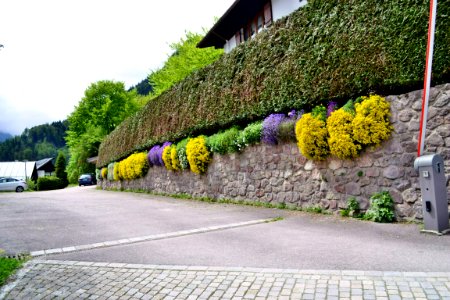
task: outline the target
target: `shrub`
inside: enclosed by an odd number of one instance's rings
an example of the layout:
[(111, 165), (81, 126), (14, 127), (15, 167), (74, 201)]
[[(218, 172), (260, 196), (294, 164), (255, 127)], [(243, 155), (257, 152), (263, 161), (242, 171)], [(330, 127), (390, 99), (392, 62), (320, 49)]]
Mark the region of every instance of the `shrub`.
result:
[(207, 138), (207, 144), (209, 151), (216, 153), (222, 154), (238, 152), (239, 148), (237, 142), (238, 134), (239, 136), (239, 131), (237, 127), (233, 127), (229, 129), (219, 133), (213, 135)]
[(121, 179), (120, 176), (120, 162), (116, 162), (114, 165), (113, 174), (113, 180), (117, 181)]
[(162, 153), (162, 159), (167, 170), (173, 170), (172, 164), (172, 160), (171, 153), (172, 147), (170, 146), (165, 146)]
[(186, 153), (189, 164), (192, 172), (199, 174), (202, 174), (206, 172), (208, 165), (211, 161), (211, 157), (210, 153), (207, 148), (206, 143), (206, 139), (203, 135), (198, 137), (189, 139), (186, 148)]
[(29, 179), (26, 180), (26, 181), (28, 188), (29, 191), (36, 191), (37, 189), (37, 182), (33, 180)]
[(367, 220), (373, 220), (371, 221), (386, 223), (395, 221), (394, 206), (394, 202), (390, 194), (386, 191), (382, 191), (371, 196), (370, 200), (372, 204), (365, 214), (363, 218)]
[(102, 179), (101, 174), (101, 170), (100, 169), (96, 169), (95, 172), (96, 178), (98, 181)]
[(241, 151), (246, 147), (250, 145), (256, 144), (260, 142), (261, 138), (262, 125), (262, 121), (258, 121), (250, 124), (243, 130), (239, 132), (239, 134), (236, 140), (237, 148), (238, 146), (239, 151)]
[(348, 112), (341, 108), (341, 109), (332, 112), (330, 116), (327, 120), (327, 128), (329, 135), (328, 142), (331, 154), (336, 156), (341, 159), (349, 159), (357, 157), (360, 150), (361, 150), (361, 146), (353, 140), (353, 127), (352, 123), (354, 116), (349, 112)]
[(313, 108), (311, 114), (313, 117), (325, 122), (327, 118), (327, 109), (322, 105), (320, 105)]
[(261, 141), (264, 143), (274, 145), (278, 144), (278, 130), (280, 125), (285, 119), (286, 118), (284, 114), (270, 114), (269, 116), (264, 119), (262, 126)]
[(175, 145), (171, 145), (170, 150), (171, 164), (172, 162), (172, 169), (176, 171), (179, 170), (181, 170), (181, 165), (178, 156), (177, 150), (177, 146)]
[(108, 168), (104, 167), (101, 169), (101, 175), (102, 179), (107, 179), (108, 172)]
[(177, 156), (178, 154), (178, 160), (182, 169), (187, 169), (189, 168), (189, 164), (186, 153), (186, 146), (188, 142), (188, 140), (187, 138), (182, 140), (176, 145)]
[(363, 145), (374, 146), (389, 138), (393, 128), (389, 121), (390, 113), (390, 104), (383, 97), (376, 95), (372, 95), (369, 97), (362, 97), (363, 99), (362, 103), (356, 103), (355, 105), (356, 115), (352, 122), (354, 139)]
[(149, 165), (152, 166), (161, 166), (159, 158), (160, 152), (162, 151), (160, 145), (156, 145), (152, 147), (148, 153), (147, 157)]
[(111, 181), (115, 180), (114, 179), (114, 169), (115, 163), (109, 163), (107, 169), (108, 169), (107, 172), (107, 179)]
[(50, 190), (61, 189), (65, 187), (65, 185), (63, 181), (59, 178), (55, 176), (48, 176), (44, 177), (39, 177), (37, 181), (37, 190), (39, 191)]
[(127, 158), (120, 162), (119, 167), (119, 177), (126, 180), (131, 180), (143, 177), (147, 174), (149, 167), (148, 161), (146, 153), (136, 153), (131, 155)]
[(295, 129), (296, 120), (294, 119), (287, 119), (280, 124), (278, 130), (278, 140), (282, 142), (296, 142)]
[(325, 160), (329, 153), (329, 149), (327, 141), (328, 136), (325, 122), (320, 119), (313, 117), (311, 113), (307, 113), (302, 116), (297, 122), (295, 127), (296, 133), (297, 143), (302, 155), (309, 159), (316, 160)]
[(347, 205), (348, 215), (352, 217), (358, 218), (360, 215), (360, 205), (356, 198), (354, 197), (350, 197), (348, 200)]
[[(427, 1), (412, 0), (394, 1), (360, 0), (337, 1), (309, 0), (308, 4), (287, 17), (275, 22), (272, 26), (247, 42), (240, 45), (210, 65), (195, 72), (149, 103), (144, 108), (122, 123), (101, 142), (98, 165), (102, 166), (125, 157), (134, 151), (146, 149), (153, 145), (169, 140), (174, 140), (224, 128), (237, 123), (241, 124), (264, 117), (273, 112), (286, 112), (293, 107), (298, 109), (315, 106), (325, 99), (333, 100), (349, 98), (372, 91), (381, 94), (395, 94), (421, 86), (425, 64), (427, 26), (429, 13)], [(433, 61), (433, 83), (447, 82), (450, 77), (450, 30), (449, 25), (450, 1), (440, 1), (437, 14), (435, 49)]]

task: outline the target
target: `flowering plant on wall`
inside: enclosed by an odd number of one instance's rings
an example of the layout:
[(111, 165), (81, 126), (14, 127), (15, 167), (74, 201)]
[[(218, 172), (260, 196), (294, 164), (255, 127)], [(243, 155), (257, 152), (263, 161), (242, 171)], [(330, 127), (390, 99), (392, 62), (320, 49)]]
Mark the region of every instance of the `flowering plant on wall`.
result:
[(116, 182), (117, 181), (121, 179), (119, 174), (120, 162), (116, 162), (114, 165), (113, 174), (113, 178)]
[(111, 181), (114, 180), (114, 167), (115, 163), (114, 162), (109, 164), (108, 163), (107, 172), (107, 179)]
[(186, 146), (188, 142), (188, 139), (186, 138), (177, 143), (176, 147), (176, 151), (180, 165), (181, 169), (183, 169), (184, 170), (189, 168), (189, 164), (186, 153)]
[(304, 114), (296, 124), (295, 130), (298, 143), (297, 144), (301, 152), (306, 158), (314, 160), (325, 160), (329, 153), (328, 141), (327, 143), (328, 134), (325, 121), (322, 118), (322, 114), (317, 114), (315, 118), (312, 113)]
[(108, 171), (109, 170), (105, 167), (104, 166), (101, 170), (101, 175), (102, 179), (107, 179)]
[(342, 108), (332, 112), (327, 120), (327, 128), (329, 135), (328, 142), (331, 154), (341, 159), (349, 159), (357, 157), (358, 154), (361, 149), (361, 145), (354, 140), (353, 133), (353, 127), (352, 122), (354, 118), (351, 112), (345, 110)]
[(160, 145), (156, 145), (152, 147), (148, 153), (147, 157), (150, 166), (161, 166), (159, 159), (159, 154), (161, 150), (161, 146)]
[(372, 95), (369, 97), (363, 97), (359, 98), (354, 102), (350, 100), (341, 108), (336, 110), (336, 105), (330, 101), (327, 109), (322, 106), (315, 107), (311, 114), (306, 114), (296, 123), (296, 135), (300, 151), (306, 158), (316, 160), (324, 160), (330, 153), (341, 159), (349, 159), (357, 157), (363, 146), (371, 146), (378, 145), (389, 137), (393, 129), (389, 119), (390, 115), (390, 105), (383, 97), (376, 95)]
[(167, 170), (173, 170), (172, 163), (171, 149), (172, 149), (171, 145), (169, 146), (164, 147), (162, 154), (162, 159)]
[(352, 122), (353, 129), (353, 133), (355, 140), (364, 145), (371, 146), (377, 145), (388, 138), (389, 138), (393, 128), (389, 121), (390, 113), (390, 104), (383, 97), (376, 95), (372, 95), (369, 97), (362, 97), (362, 103), (356, 103), (355, 105), (356, 115)]
[(264, 119), (262, 126), (261, 141), (264, 143), (274, 145), (278, 144), (278, 129), (280, 125), (283, 121), (286, 118), (284, 114), (272, 114), (270, 115)]
[(192, 172), (199, 174), (205, 173), (209, 164), (211, 160), (211, 155), (207, 148), (205, 136), (200, 136), (198, 137), (189, 139), (186, 148), (186, 153), (189, 164)]
[(122, 179), (129, 180), (138, 179), (136, 178), (144, 177), (147, 173), (149, 166), (146, 153), (136, 153), (131, 155), (127, 158), (121, 161), (119, 167), (119, 172), (118, 177)]
[(178, 171), (176, 170), (181, 170), (181, 166), (178, 155), (177, 150), (177, 149), (176, 145), (171, 145), (170, 148), (170, 152), (171, 166), (173, 170)]

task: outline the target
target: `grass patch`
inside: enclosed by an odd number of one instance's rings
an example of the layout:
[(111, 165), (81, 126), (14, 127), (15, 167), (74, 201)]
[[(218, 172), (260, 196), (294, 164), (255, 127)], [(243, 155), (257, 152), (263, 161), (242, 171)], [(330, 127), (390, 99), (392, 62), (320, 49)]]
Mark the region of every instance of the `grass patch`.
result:
[(0, 286), (4, 285), (9, 277), (10, 276), (18, 269), (20, 268), (25, 261), (26, 260), (12, 258), (0, 257)]

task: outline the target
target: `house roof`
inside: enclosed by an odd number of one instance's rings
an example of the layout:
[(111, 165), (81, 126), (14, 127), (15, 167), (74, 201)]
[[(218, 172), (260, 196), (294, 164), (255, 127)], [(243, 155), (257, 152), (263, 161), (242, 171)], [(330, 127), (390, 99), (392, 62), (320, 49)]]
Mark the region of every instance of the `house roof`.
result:
[(31, 178), (33, 174), (33, 172), (36, 167), (36, 162), (20, 162), (16, 161), (18, 162), (0, 162), (0, 177), (12, 177), (18, 179), (25, 179), (25, 169), (26, 171), (26, 177)]
[(36, 162), (36, 167), (38, 170), (42, 167), (49, 163), (50, 162), (52, 162), (53, 158), (47, 158), (37, 161)]
[(253, 18), (263, 7), (267, 0), (236, 0), (232, 5), (208, 32), (205, 36), (197, 45), (198, 48), (204, 48), (208, 47), (223, 48), (224, 44), (241, 28), (247, 23), (249, 18)]

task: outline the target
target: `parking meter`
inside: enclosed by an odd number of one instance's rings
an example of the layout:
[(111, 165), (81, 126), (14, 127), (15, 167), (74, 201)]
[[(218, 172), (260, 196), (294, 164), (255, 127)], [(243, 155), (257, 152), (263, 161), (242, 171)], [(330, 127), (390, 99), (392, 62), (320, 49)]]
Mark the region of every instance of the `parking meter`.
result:
[(422, 196), (423, 218), (424, 219), (425, 231), (429, 231), (441, 234), (446, 233), (449, 229), (449, 217), (447, 193), (446, 181), (443, 158), (438, 154), (419, 156), (414, 163), (415, 170), (419, 172), (419, 180)]

